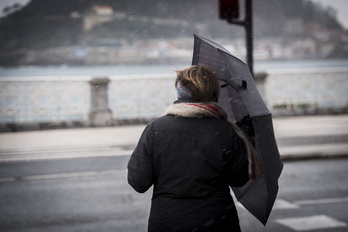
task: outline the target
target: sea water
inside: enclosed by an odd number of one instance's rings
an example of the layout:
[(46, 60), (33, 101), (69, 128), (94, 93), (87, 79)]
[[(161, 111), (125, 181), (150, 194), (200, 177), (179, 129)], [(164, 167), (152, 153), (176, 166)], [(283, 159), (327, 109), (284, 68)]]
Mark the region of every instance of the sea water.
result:
[[(57, 66), (30, 66), (8, 67), (0, 67), (0, 77), (24, 77), (31, 76), (29, 77), (52, 76), (87, 76), (100, 77), (114, 75), (125, 75), (158, 74), (175, 74), (173, 70), (181, 69), (189, 66), (190, 64), (157, 64), (152, 65), (129, 65), (107, 66), (69, 66), (65, 65)], [(281, 61), (254, 61), (254, 72), (267, 72), (268, 70), (281, 69), (295, 69), (318, 68), (339, 68), (348, 67), (348, 59), (333, 60), (303, 60)]]

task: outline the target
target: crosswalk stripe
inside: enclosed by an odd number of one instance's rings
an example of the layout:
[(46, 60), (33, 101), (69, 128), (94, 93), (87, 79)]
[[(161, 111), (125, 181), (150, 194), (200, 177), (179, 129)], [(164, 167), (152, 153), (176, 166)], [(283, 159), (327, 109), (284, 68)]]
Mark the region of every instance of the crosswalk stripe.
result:
[(278, 223), (283, 225), (296, 231), (305, 231), (323, 229), (334, 228), (345, 227), (348, 225), (345, 223), (332, 218), (325, 215), (313, 215), (315, 216), (302, 217), (286, 218), (274, 220)]
[(273, 205), (273, 210), (292, 209), (295, 209), (300, 208), (298, 205), (282, 199), (277, 199), (275, 202), (274, 207)]
[[(328, 198), (324, 199), (306, 200), (300, 200), (291, 202), (283, 199), (277, 199), (274, 204), (273, 209), (274, 210), (296, 209), (300, 208), (302, 206), (307, 205), (326, 204), (339, 203), (348, 202), (348, 197), (344, 197), (342, 198)], [(245, 208), (238, 202), (236, 202), (236, 206), (240, 208)]]

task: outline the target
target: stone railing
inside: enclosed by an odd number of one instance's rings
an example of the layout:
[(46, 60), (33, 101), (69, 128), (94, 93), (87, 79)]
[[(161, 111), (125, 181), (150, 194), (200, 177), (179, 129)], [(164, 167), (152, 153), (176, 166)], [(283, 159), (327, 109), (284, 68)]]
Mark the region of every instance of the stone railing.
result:
[[(72, 127), (101, 126), (109, 126), (136, 123), (145, 123), (163, 114), (165, 109), (176, 99), (176, 93), (174, 87), (174, 74), (158, 74), (154, 75), (133, 75), (98, 77), (91, 77), (87, 76), (73, 77), (0, 77), (0, 131), (9, 131), (35, 129), (42, 129)], [(339, 69), (271, 70), (266, 73), (256, 73), (255, 78), (256, 85), (273, 115), (277, 116), (286, 115), (320, 114), (335, 113), (348, 113), (348, 68)]]
[(340, 68), (330, 69), (323, 68), (319, 69), (300, 69), (296, 70), (292, 69), (286, 70), (269, 70), (265, 85), (265, 99), (273, 115), (295, 115), (318, 114), (325, 114), (348, 113), (348, 68)]
[(157, 117), (163, 115), (166, 108), (176, 100), (176, 92), (174, 86), (174, 74), (154, 74), (156, 75), (114, 76), (110, 76), (111, 83), (110, 81), (108, 92), (109, 100), (109, 105), (116, 123), (139, 122)]
[(89, 113), (90, 109), (91, 95), (90, 87), (88, 81), (90, 77), (55, 77), (46, 76), (42, 77), (0, 77), (0, 131), (9, 130), (40, 129), (56, 127), (65, 128), (63, 127), (84, 126), (88, 120)]

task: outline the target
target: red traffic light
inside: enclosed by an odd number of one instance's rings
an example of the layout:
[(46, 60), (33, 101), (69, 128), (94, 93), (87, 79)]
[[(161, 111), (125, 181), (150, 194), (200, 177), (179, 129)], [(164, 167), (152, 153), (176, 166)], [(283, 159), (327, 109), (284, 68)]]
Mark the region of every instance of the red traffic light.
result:
[(219, 18), (222, 19), (226, 20), (237, 19), (239, 18), (239, 0), (219, 0)]

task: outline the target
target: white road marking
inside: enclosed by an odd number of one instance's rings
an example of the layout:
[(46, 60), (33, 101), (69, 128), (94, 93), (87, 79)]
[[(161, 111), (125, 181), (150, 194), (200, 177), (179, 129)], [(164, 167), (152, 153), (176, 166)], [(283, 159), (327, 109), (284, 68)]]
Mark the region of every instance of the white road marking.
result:
[(236, 202), (235, 200), (235, 206), (245, 210), (247, 209), (239, 202)]
[[(324, 199), (306, 200), (302, 200), (290, 202), (283, 199), (276, 199), (275, 204), (274, 202), (273, 210), (277, 210), (294, 209), (298, 209), (305, 205), (327, 204), (339, 203), (348, 202), (348, 197), (344, 197), (342, 198), (328, 198)], [(233, 196), (235, 201), (235, 205), (240, 208), (245, 209), (245, 208), (242, 204), (238, 202), (234, 196)]]
[(16, 177), (8, 177), (0, 178), (0, 183), (7, 182), (22, 181), (43, 180), (55, 179), (68, 178), (89, 177), (93, 176), (108, 175), (125, 175), (127, 171), (126, 169), (122, 169), (120, 170), (113, 170), (95, 171), (85, 172), (65, 173), (50, 174), (36, 175), (32, 175)]
[(7, 177), (3, 178), (0, 178), (0, 183), (7, 182), (12, 182), (16, 181), (16, 178), (12, 177)]
[(315, 216), (303, 217), (289, 218), (279, 219), (275, 220), (276, 222), (292, 229), (296, 231), (304, 231), (321, 229), (336, 228), (341, 227), (345, 227), (348, 225), (345, 223), (332, 218), (325, 215), (313, 215)]
[(273, 210), (292, 209), (296, 209), (301, 208), (298, 205), (282, 199), (277, 199), (275, 202), (274, 207), (273, 205)]
[[(64, 153), (73, 151), (74, 152), (81, 152), (98, 151), (102, 151), (109, 150), (112, 148), (107, 146), (103, 146), (95, 147), (97, 146), (91, 147), (86, 146), (84, 147), (67, 147), (51, 148), (31, 149), (24, 149), (0, 150), (0, 154), (13, 154), (18, 155), (22, 154), (27, 155), (27, 154), (54, 153)], [(117, 148), (118, 147), (114, 148), (117, 149)]]
[(32, 152), (33, 151), (27, 152), (17, 152), (19, 153), (11, 152), (0, 152), (0, 162), (9, 162), (22, 161), (45, 160), (54, 160), (65, 159), (82, 158), (105, 157), (111, 157), (128, 155), (130, 156), (134, 150), (125, 150), (105, 148), (106, 149), (99, 149), (89, 150), (85, 149), (73, 150), (62, 150), (52, 151), (46, 150), (48, 151)]

